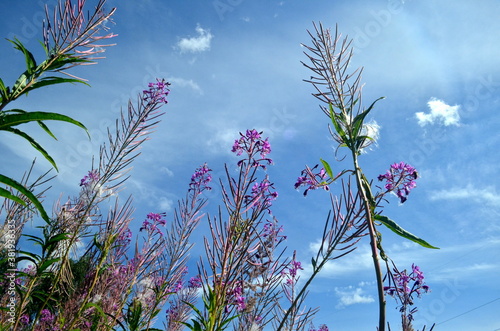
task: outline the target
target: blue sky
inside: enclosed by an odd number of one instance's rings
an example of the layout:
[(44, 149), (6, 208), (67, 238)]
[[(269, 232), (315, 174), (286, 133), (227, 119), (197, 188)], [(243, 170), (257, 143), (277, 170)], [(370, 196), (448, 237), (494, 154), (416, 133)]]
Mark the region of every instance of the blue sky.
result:
[[(496, 0), (471, 1), (459, 0), (393, 0), (317, 1), (313, 2), (227, 0), (205, 1), (110, 1), (108, 5), (118, 7), (110, 30), (118, 35), (114, 41), (117, 45), (107, 50), (99, 64), (74, 71), (89, 80), (91, 86), (66, 86), (47, 88), (44, 93), (35, 92), (15, 103), (18, 108), (61, 112), (82, 121), (91, 131), (93, 138), (89, 143), (84, 132), (68, 125), (52, 125), (60, 141), (54, 142), (41, 134), (37, 137), (53, 156), (61, 170), (48, 199), (77, 194), (79, 180), (91, 166), (91, 158), (104, 138), (104, 129), (114, 121), (121, 106), (157, 76), (172, 81), (172, 90), (163, 120), (137, 160), (123, 197), (134, 193), (137, 224), (149, 210), (171, 213), (177, 199), (182, 198), (193, 170), (206, 161), (219, 178), (223, 173), (223, 163), (233, 164), (237, 160), (229, 151), (239, 132), (254, 127), (270, 138), (274, 163), (267, 171), (280, 196), (272, 210), (288, 234), (289, 253), (297, 249), (298, 260), (309, 261), (321, 232), (328, 210), (328, 195), (322, 191), (311, 192), (306, 199), (292, 187), (305, 165), (314, 166), (323, 157), (340, 170), (349, 164), (334, 162), (333, 143), (328, 134), (327, 119), (321, 111), (309, 85), (303, 82), (311, 73), (299, 63), (306, 60), (300, 43), (309, 44), (308, 30), (318, 21), (354, 38), (354, 66), (364, 66), (364, 104), (384, 95), (371, 116), (380, 126), (379, 144), (361, 158), (361, 165), (371, 179), (384, 172), (392, 162), (406, 161), (416, 167), (422, 176), (406, 204), (400, 206), (394, 197), (384, 212), (404, 227), (442, 249), (430, 250), (410, 244), (383, 230), (385, 248), (402, 270), (415, 263), (421, 267), (432, 290), (418, 302), (417, 325), (437, 323), (435, 330), (500, 330), (500, 286), (498, 280), (500, 269), (500, 190), (498, 186), (500, 81), (498, 32), (500, 3)], [(310, 289), (307, 305), (322, 307), (316, 318), (316, 324), (326, 323), (333, 330), (373, 330), (377, 322), (376, 291), (367, 240), (363, 240), (356, 252), (328, 266)], [(1, 37), (19, 37), (30, 50), (40, 49), (42, 1), (23, 0), (2, 5)], [(50, 167), (27, 144), (2, 133), (0, 143), (3, 175), (19, 176), (35, 155), (39, 160), (36, 170), (39, 174)], [(0, 42), (0, 77), (10, 86), (24, 66), (22, 56), (14, 51), (7, 41)], [(394, 302), (388, 297), (388, 309), (394, 328), (399, 322)], [(210, 197), (209, 213), (216, 208), (220, 191), (215, 188)], [(193, 251), (193, 256), (202, 252), (200, 244)]]

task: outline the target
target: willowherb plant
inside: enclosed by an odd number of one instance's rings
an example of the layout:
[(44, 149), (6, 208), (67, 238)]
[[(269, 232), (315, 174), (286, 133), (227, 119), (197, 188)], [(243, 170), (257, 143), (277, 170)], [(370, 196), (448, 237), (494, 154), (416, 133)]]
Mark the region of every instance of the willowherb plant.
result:
[[(414, 168), (403, 162), (393, 164), (387, 172), (379, 176), (379, 180), (386, 180), (385, 190), (376, 194), (372, 193), (371, 181), (366, 178), (359, 164), (359, 157), (378, 138), (378, 125), (374, 122), (366, 122), (367, 117), (381, 97), (374, 101), (368, 108), (364, 108), (361, 101), (362, 95), (361, 75), (362, 67), (350, 72), (350, 65), (353, 54), (351, 46), (352, 40), (340, 37), (337, 28), (333, 36), (329, 30), (315, 24), (315, 32), (310, 34), (312, 41), (312, 46), (304, 45), (309, 64), (302, 63), (315, 74), (307, 82), (312, 84), (316, 91), (313, 95), (323, 103), (319, 106), (331, 122), (330, 133), (333, 139), (338, 143), (335, 154), (343, 147), (347, 148), (352, 160), (351, 166), (335, 175), (329, 163), (322, 159), (320, 160), (323, 166), (318, 173), (312, 172), (317, 166), (303, 170), (294, 187), (307, 186), (304, 195), (310, 190), (321, 188), (329, 190), (328, 186), (344, 175), (348, 175), (347, 188), (343, 180), (343, 195), (349, 197), (346, 211), (357, 219), (357, 223), (352, 223), (336, 210), (333, 215), (340, 214), (341, 225), (345, 222), (350, 225), (338, 228), (336, 235), (344, 235), (349, 232), (353, 224), (357, 224), (355, 235), (348, 240), (352, 242), (345, 254), (355, 249), (355, 245), (361, 236), (368, 234), (376, 277), (379, 302), (379, 316), (378, 331), (385, 331), (386, 321), (385, 307), (386, 302), (379, 256), (384, 260), (388, 259), (381, 245), (381, 234), (376, 227), (383, 224), (397, 234), (428, 248), (437, 248), (405, 230), (378, 210), (387, 193), (395, 192), (401, 203), (405, 202), (411, 189), (415, 187), (418, 174)], [(318, 258), (325, 247), (325, 235), (318, 253)], [(351, 176), (356, 184), (355, 191), (351, 190)], [(312, 263), (314, 270), (319, 261), (313, 258)], [(316, 275), (313, 271), (311, 279)]]
[[(43, 45), (46, 55), (46, 59), (38, 65), (33, 54), (17, 39), (9, 40), (24, 56), (26, 64), (26, 69), (11, 87), (7, 85), (0, 78), (0, 130), (6, 131), (19, 136), (27, 141), (57, 170), (56, 162), (42, 146), (31, 136), (18, 128), (19, 125), (31, 122), (37, 122), (46, 133), (55, 139), (54, 135), (44, 122), (50, 120), (63, 121), (73, 124), (86, 130), (83, 124), (63, 114), (39, 111), (30, 112), (15, 108), (5, 110), (5, 107), (23, 95), (27, 95), (30, 91), (50, 85), (65, 83), (82, 83), (87, 84), (83, 79), (76, 77), (64, 71), (75, 66), (96, 63), (94, 60), (101, 58), (94, 55), (104, 52), (105, 48), (113, 44), (100, 44), (101, 41), (115, 37), (112, 33), (101, 35), (101, 30), (108, 30), (104, 23), (111, 19), (115, 9), (105, 12), (104, 7), (107, 0), (99, 0), (93, 11), (86, 14), (86, 0), (80, 0), (76, 6), (71, 0), (58, 1), (52, 17), (46, 7), (46, 22), (43, 29)], [(49, 217), (43, 206), (35, 195), (21, 183), (4, 175), (0, 175), (0, 183), (5, 184), (16, 192), (0, 188), (0, 197), (12, 200), (27, 207), (35, 207), (45, 221), (49, 223)], [(70, 77), (62, 77), (56, 74), (62, 74)]]
[[(150, 213), (144, 226), (145, 237), (142, 249), (137, 251), (129, 262), (127, 248), (131, 241), (131, 235), (128, 225), (131, 220), (132, 208), (128, 199), (122, 207), (116, 200), (106, 218), (102, 218), (100, 205), (115, 195), (126, 178), (122, 178), (137, 155), (139, 146), (147, 139), (148, 132), (158, 121), (160, 103), (146, 99), (141, 98), (136, 109), (130, 102), (127, 115), (118, 122), (116, 135), (109, 135), (110, 141), (109, 148), (102, 146), (99, 167), (90, 171), (80, 181), (81, 191), (77, 198), (56, 206), (55, 216), (45, 225), (41, 227), (43, 236), (23, 235), (28, 239), (41, 247), (41, 253), (25, 251), (20, 251), (19, 261), (26, 260), (33, 265), (33, 272), (20, 272), (18, 318), (12, 325), (18, 329), (22, 323), (27, 328), (41, 329), (40, 321), (47, 320), (49, 315), (54, 317), (52, 324), (64, 329), (95, 327), (115, 323), (122, 318), (121, 310), (130, 295), (137, 294), (133, 290), (139, 291), (150, 311), (144, 309), (148, 318), (154, 313), (156, 301), (162, 301), (164, 294), (155, 292), (152, 283), (159, 279), (147, 272), (148, 268), (155, 269), (163, 251), (154, 249), (162, 248), (162, 234), (158, 227), (164, 224), (161, 214)], [(78, 255), (74, 249), (81, 243), (88, 243), (85, 253)]]
[(285, 238), (281, 233), (283, 229), (271, 212), (272, 203), (278, 196), (268, 176), (258, 174), (273, 162), (267, 155), (272, 151), (268, 139), (262, 139), (262, 133), (255, 130), (248, 130), (244, 133), (240, 133), (240, 138), (235, 140), (232, 150), (236, 155), (243, 157), (237, 162), (238, 172), (234, 178), (226, 167), (226, 183), (222, 182), (222, 197), (228, 220), (223, 221), (223, 213), (220, 208), (217, 216), (208, 218), (211, 231), (209, 237), (205, 239), (206, 260), (202, 259), (199, 264), (203, 293), (203, 311), (191, 305), (196, 317), (189, 322), (183, 323), (192, 330), (223, 330), (229, 327), (231, 322), (235, 330), (261, 329), (272, 320), (272, 311), (278, 300), (281, 272), (286, 268), (286, 263), (280, 261), (283, 251), (278, 248)]

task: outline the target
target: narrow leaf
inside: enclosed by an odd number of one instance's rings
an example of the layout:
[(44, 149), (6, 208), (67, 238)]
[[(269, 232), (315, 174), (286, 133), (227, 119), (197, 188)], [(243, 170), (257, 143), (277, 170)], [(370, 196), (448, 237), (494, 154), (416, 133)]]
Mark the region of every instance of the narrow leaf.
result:
[(28, 198), (33, 204), (39, 212), (41, 217), (48, 223), (50, 223), (50, 220), (46, 212), (41, 203), (35, 195), (29, 190), (21, 184), (13, 179), (10, 178), (0, 174), (0, 183), (3, 183), (17, 190)]
[(39, 267), (38, 265), (37, 272), (41, 273), (53, 264), (59, 261), (61, 258), (57, 257), (59, 258), (55, 258), (44, 261)]
[(333, 181), (334, 178), (333, 173), (331, 168), (327, 161), (326, 161), (322, 159), (320, 159), (321, 163), (322, 163), (324, 168), (328, 175)]
[[(53, 138), (56, 140), (58, 139), (55, 136), (51, 131), (42, 121), (39, 121), (37, 122), (43, 130)], [(11, 109), (6, 111), (7, 112), (19, 113), (23, 114), (28, 113), (27, 111), (20, 109)]]
[(8, 98), (8, 94), (9, 94), (8, 90), (5, 86), (2, 79), (0, 77), (0, 104), (3, 104), (4, 100), (7, 100)]
[(86, 127), (81, 123), (75, 120), (68, 116), (57, 113), (47, 112), (38, 112), (29, 112), (18, 114), (10, 114), (0, 117), (0, 129), (34, 121), (42, 121), (51, 120), (67, 122), (75, 125), (87, 131)]
[(7, 40), (9, 41), (15, 45), (15, 49), (19, 50), (24, 54), (26, 63), (27, 70), (28, 74), (32, 74), (35, 70), (37, 66), (35, 59), (32, 53), (28, 51), (22, 43), (16, 38), (13, 40)]
[(36, 150), (40, 152), (51, 165), (58, 171), (57, 165), (56, 164), (54, 160), (41, 145), (37, 142), (30, 136), (24, 132), (15, 128), (6, 128), (2, 130), (4, 130), (10, 132), (11, 132), (22, 137), (28, 141)]
[(25, 201), (24, 201), (15, 195), (14, 195), (9, 191), (5, 189), (0, 187), (0, 197), (3, 197), (14, 201), (24, 206), (26, 206), (26, 205)]
[(375, 215), (375, 219), (380, 222), (394, 232), (400, 236), (410, 240), (426, 248), (439, 249), (439, 248), (431, 245), (424, 240), (416, 236), (405, 230), (401, 227), (394, 221), (385, 216), (379, 215)]
[(52, 85), (64, 83), (81, 83), (86, 85), (90, 85), (81, 79), (67, 78), (52, 76), (50, 77), (46, 77), (39, 80), (29, 86), (26, 90), (26, 92), (42, 87)]

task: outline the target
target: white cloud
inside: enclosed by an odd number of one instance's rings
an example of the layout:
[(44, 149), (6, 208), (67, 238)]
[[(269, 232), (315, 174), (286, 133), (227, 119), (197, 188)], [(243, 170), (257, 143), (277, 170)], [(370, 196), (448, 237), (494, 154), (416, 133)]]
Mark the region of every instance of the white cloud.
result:
[(206, 144), (208, 148), (212, 153), (217, 154), (223, 153), (226, 154), (232, 154), (230, 151), (236, 139), (240, 138), (238, 132), (242, 130), (235, 129), (233, 124), (227, 123), (225, 129), (221, 129), (213, 133), (212, 137), (210, 139), (206, 140)]
[(419, 112), (415, 113), (417, 119), (420, 126), (424, 126), (428, 124), (440, 123), (446, 126), (454, 125), (457, 126), (459, 125), (460, 117), (458, 111), (460, 107), (459, 105), (452, 106), (448, 105), (443, 101), (435, 98), (431, 98), (428, 102), (428, 106), (430, 110), (430, 113)]
[(371, 295), (364, 295), (363, 289), (359, 287), (348, 286), (343, 288), (335, 288), (335, 292), (339, 299), (339, 303), (335, 306), (338, 308), (342, 308), (350, 305), (362, 303), (370, 303), (375, 301)]
[(213, 37), (209, 30), (204, 29), (198, 24), (195, 31), (198, 33), (198, 37), (183, 38), (179, 41), (177, 45), (182, 53), (187, 52), (195, 53), (200, 52), (206, 51), (210, 49), (210, 44)]
[[(324, 277), (328, 278), (337, 277), (348, 275), (353, 275), (373, 268), (373, 260), (371, 255), (371, 251), (368, 246), (360, 246), (347, 256), (336, 260), (327, 262), (318, 277)], [(309, 249), (311, 253), (316, 254), (321, 245), (321, 241), (318, 239), (317, 241), (309, 244)]]
[(495, 187), (487, 187), (479, 189), (469, 184), (465, 187), (461, 188), (456, 187), (451, 189), (445, 190), (441, 190), (433, 192), (429, 195), (431, 200), (461, 200), (465, 199), (496, 206), (500, 206), (500, 194), (497, 193)]
[(159, 208), (162, 212), (165, 211), (172, 211), (173, 209), (174, 201), (165, 197), (160, 197), (158, 203)]
[(201, 88), (196, 82), (191, 79), (188, 80), (186, 79), (174, 77), (169, 78), (169, 80), (173, 85), (174, 85), (182, 87), (188, 87), (192, 89), (196, 92), (197, 92), (201, 95), (203, 94), (203, 90)]

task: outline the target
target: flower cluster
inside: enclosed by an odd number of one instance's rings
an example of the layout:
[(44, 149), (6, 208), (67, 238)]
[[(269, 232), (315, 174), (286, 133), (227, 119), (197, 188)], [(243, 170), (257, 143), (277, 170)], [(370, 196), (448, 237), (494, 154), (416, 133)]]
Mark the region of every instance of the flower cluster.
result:
[[(261, 137), (262, 132), (253, 129), (251, 130), (246, 130), (246, 133), (244, 134), (240, 132), (241, 137), (234, 142), (233, 146), (231, 151), (235, 153), (238, 157), (244, 153), (248, 154), (248, 159), (252, 160), (252, 166), (260, 166), (265, 168), (265, 165), (261, 165), (259, 161), (265, 161), (269, 164), (272, 164), (273, 161), (269, 158), (265, 157), (271, 152), (271, 146), (267, 137), (264, 141)], [(238, 166), (240, 166), (244, 160), (238, 161)], [(256, 154), (260, 154), (260, 158), (256, 158)]]
[(326, 326), (328, 325), (323, 324), (321, 325), (320, 325), (319, 329), (316, 329), (313, 327), (310, 328), (309, 331), (329, 331), (328, 327)]
[(402, 204), (407, 200), (407, 197), (412, 189), (417, 186), (415, 181), (418, 177), (418, 174), (415, 168), (408, 164), (403, 162), (392, 164), (387, 172), (378, 176), (378, 180), (381, 181), (386, 180), (385, 188), (388, 192), (395, 191)]
[(41, 322), (52, 323), (54, 319), (54, 317), (51, 312), (47, 309), (43, 309), (41, 312), (41, 318), (40, 320)]
[(92, 170), (88, 172), (88, 174), (83, 177), (80, 181), (80, 186), (88, 187), (89, 186), (97, 182), (100, 178), (99, 174), (97, 170)]
[(282, 272), (282, 276), (287, 278), (286, 279), (286, 284), (290, 286), (293, 286), (299, 278), (297, 274), (298, 274), (298, 270), (303, 270), (303, 267), (301, 266), (301, 262), (295, 260), (295, 257), (290, 263), (290, 264), (287, 268), (287, 269)]
[(246, 307), (245, 298), (243, 295), (243, 288), (240, 284), (234, 287), (234, 288), (230, 293), (231, 298), (232, 296), (232, 302), (236, 307), (237, 311), (240, 312), (244, 311)]
[(167, 98), (170, 92), (169, 88), (168, 88), (171, 84), (163, 79), (155, 79), (158, 81), (155, 83), (149, 83), (148, 86), (149, 89), (143, 91), (143, 100), (149, 104), (153, 104), (168, 103)]
[(207, 164), (206, 163), (196, 169), (195, 173), (192, 175), (190, 184), (189, 185), (189, 191), (201, 192), (205, 190), (211, 190), (211, 187), (207, 185), (211, 182), (212, 178), (210, 171), (212, 171), (212, 169), (208, 168)]
[(263, 181), (259, 183), (255, 183), (252, 187), (251, 191), (251, 195), (246, 196), (246, 202), (251, 205), (255, 208), (260, 208), (263, 210), (267, 209), (270, 214), (270, 208), (272, 204), (272, 201), (276, 200), (279, 194), (275, 191), (271, 191), (271, 189), (274, 189), (273, 184), (268, 179), (268, 175)]
[[(389, 295), (394, 297), (401, 303), (400, 312), (403, 313), (407, 313), (408, 307), (413, 305), (413, 295), (416, 294), (420, 298), (423, 293), (427, 293), (429, 290), (429, 286), (425, 284), (423, 273), (418, 266), (412, 264), (412, 271), (408, 275), (407, 270), (400, 271), (395, 268), (392, 274), (392, 278), (394, 282), (393, 286), (385, 286), (384, 291)], [(415, 307), (414, 309), (410, 310), (408, 314), (410, 321), (413, 319), (413, 314), (417, 311)]]
[(146, 217), (146, 218), (143, 222), (142, 226), (139, 231), (141, 231), (145, 230), (149, 232), (154, 234), (155, 233), (159, 234), (163, 237), (163, 233), (158, 227), (158, 225), (165, 226), (166, 222), (163, 218), (167, 215), (164, 213), (149, 213)]
[(285, 235), (280, 235), (280, 233), (284, 231), (283, 226), (277, 226), (277, 221), (272, 222), (268, 220), (264, 226), (263, 225), (263, 230), (261, 236), (263, 238), (268, 238), (272, 240), (274, 242), (280, 241), (282, 239), (284, 240), (288, 237)]
[(194, 276), (196, 277), (191, 277), (189, 281), (188, 282), (188, 288), (193, 289), (201, 288), (202, 286), (202, 282), (200, 277), (198, 276)]
[(306, 167), (306, 169), (302, 170), (301, 175), (297, 180), (294, 186), (296, 190), (297, 189), (302, 186), (308, 186), (304, 192), (304, 196), (306, 196), (309, 190), (314, 190), (318, 188), (322, 188), (328, 192), (329, 188), (327, 181), (327, 174), (324, 168), (321, 168), (316, 174), (312, 171), (319, 167), (317, 165), (312, 168)]

